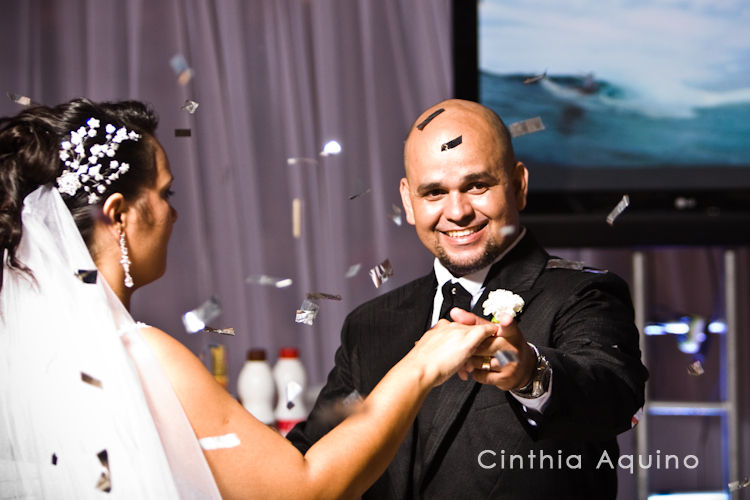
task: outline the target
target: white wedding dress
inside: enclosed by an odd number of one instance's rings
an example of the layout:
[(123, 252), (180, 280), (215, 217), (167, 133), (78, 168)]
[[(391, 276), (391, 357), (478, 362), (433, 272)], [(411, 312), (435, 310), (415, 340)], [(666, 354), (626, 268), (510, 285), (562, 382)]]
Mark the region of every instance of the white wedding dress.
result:
[(200, 499), (220, 498), (219, 492), (191, 427), (174, 392), (136, 324), (100, 275), (94, 284), (78, 278), (76, 273), (96, 269), (70, 214), (56, 189), (45, 185), (29, 195), (23, 204), (23, 236), (17, 252), (18, 259), (32, 270), (33, 276), (5, 268), (0, 298), (0, 499), (31, 498), (78, 499), (92, 498), (151, 499), (189, 498)]

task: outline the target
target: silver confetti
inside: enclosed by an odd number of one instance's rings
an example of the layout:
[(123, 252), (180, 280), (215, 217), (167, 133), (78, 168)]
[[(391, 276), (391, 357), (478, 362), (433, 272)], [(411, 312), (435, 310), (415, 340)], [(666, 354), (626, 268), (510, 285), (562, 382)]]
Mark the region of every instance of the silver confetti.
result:
[(394, 204), (392, 204), (392, 210), (390, 214), (389, 213), (389, 217), (397, 226), (401, 226), (402, 224), (401, 208)]
[(106, 449), (98, 453), (97, 456), (102, 466), (102, 471), (96, 485), (96, 489), (109, 493), (111, 490), (111, 481), (110, 470), (108, 460), (108, 454)]
[(193, 70), (189, 67), (187, 62), (185, 58), (182, 54), (177, 54), (171, 58), (170, 61), (172, 68), (177, 76), (179, 84), (184, 86), (189, 82), (193, 75)]
[(294, 400), (302, 393), (302, 386), (297, 382), (293, 381), (289, 381), (286, 386), (285, 390), (286, 402), (286, 406), (288, 410), (294, 408), (295, 404)]
[(357, 263), (350, 266), (345, 275), (346, 278), (351, 278), (357, 275), (361, 267), (361, 263)]
[(293, 285), (293, 280), (289, 278), (278, 278), (266, 275), (252, 275), (247, 277), (245, 281), (249, 284), (253, 284), (266, 285), (273, 286), (277, 288), (284, 288)]
[(56, 454), (54, 452), (51, 457), (51, 464), (56, 466), (57, 464), (58, 458)]
[(495, 359), (499, 362), (500, 367), (512, 362), (517, 362), (518, 358), (514, 352), (506, 350), (499, 350), (494, 355)]
[(32, 100), (29, 97), (9, 92), (6, 92), (6, 94), (11, 101), (20, 105), (24, 106), (28, 106), (32, 104)]
[(699, 376), (705, 373), (701, 360), (694, 360), (687, 368), (688, 373), (693, 376)]
[(313, 302), (306, 299), (303, 302), (300, 307), (296, 312), (295, 321), (297, 323), (301, 323), (306, 324), (312, 326), (314, 321), (317, 316), (319, 310), (319, 306)]
[(234, 328), (215, 328), (206, 326), (198, 333), (216, 333), (224, 335), (229, 335), (234, 336), (235, 332)]
[(618, 203), (608, 215), (606, 219), (607, 224), (613, 226), (615, 220), (629, 205), (629, 197), (626, 193)]
[(221, 304), (216, 296), (212, 296), (197, 308), (187, 312), (182, 317), (183, 323), (187, 332), (191, 334), (197, 333), (205, 329), (208, 323), (217, 318), (222, 312)]
[(224, 435), (207, 437), (199, 439), (198, 441), (202, 449), (206, 450), (210, 450), (232, 448), (240, 445), (241, 443), (239, 437), (234, 433), (230, 433)]
[(376, 266), (369, 271), (370, 276), (376, 288), (378, 288), (390, 278), (393, 274), (393, 270), (388, 258), (380, 264)]
[(728, 486), (730, 492), (735, 492), (746, 487), (750, 486), (750, 477), (746, 477), (741, 480), (730, 482)]
[(371, 192), (371, 188), (366, 188), (366, 189), (353, 195), (351, 195), (349, 196), (349, 200), (353, 200), (355, 199)]
[(98, 272), (95, 268), (92, 270), (78, 270), (75, 274), (76, 277), (84, 283), (89, 284), (94, 284), (97, 282)]
[(306, 294), (306, 299), (313, 300), (321, 299), (336, 300), (340, 301), (342, 299), (341, 295), (324, 293), (322, 292), (310, 292)]
[(189, 99), (185, 101), (185, 102), (180, 108), (180, 110), (188, 112), (190, 114), (194, 114), (196, 111), (199, 105), (199, 103), (195, 101)]
[(517, 137), (531, 133), (537, 132), (546, 129), (540, 117), (532, 118), (512, 123), (508, 126), (511, 137)]
[(328, 156), (340, 154), (342, 150), (342, 148), (339, 142), (335, 140), (332, 140), (327, 142), (324, 146), (322, 151), (320, 152), (320, 156)]
[(422, 131), (425, 127), (428, 124), (436, 117), (441, 113), (445, 111), (442, 107), (432, 113), (416, 126), (418, 130)]
[(287, 163), (288, 165), (292, 165), (306, 163), (310, 164), (317, 165), (318, 161), (317, 160), (313, 158), (301, 157), (289, 157), (291, 158), (287, 158)]
[(86, 383), (99, 388), (103, 388), (102, 383), (101, 381), (92, 376), (85, 373), (86, 372), (82, 372), (80, 373), (81, 377), (81, 380)]
[(507, 225), (502, 227), (501, 226), (500, 232), (501, 236), (508, 236), (514, 234), (516, 231), (516, 226), (512, 225)]

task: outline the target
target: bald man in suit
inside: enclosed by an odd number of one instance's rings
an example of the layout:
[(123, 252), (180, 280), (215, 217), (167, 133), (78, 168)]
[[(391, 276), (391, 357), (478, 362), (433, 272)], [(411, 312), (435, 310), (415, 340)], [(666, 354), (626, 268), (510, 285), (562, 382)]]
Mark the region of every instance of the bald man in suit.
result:
[(647, 371), (642, 364), (629, 289), (619, 277), (551, 257), (520, 223), (519, 212), (525, 208), (529, 171), (516, 160), (507, 128), (492, 110), (473, 102), (453, 99), (439, 103), (423, 112), (411, 128), (405, 144), (405, 178), (401, 180), (400, 190), (407, 220), (434, 258), (433, 269), (423, 277), (361, 305), (346, 318), (335, 364), (308, 420), (294, 428), (287, 437), (303, 452), (338, 422), (331, 418), (331, 407), (353, 393), (367, 394), (384, 374), (411, 348), (422, 332), (443, 317), (469, 324), (490, 320), (481, 307), (491, 290), (509, 290), (524, 299), (524, 309), (515, 317), (500, 313), (501, 334), (487, 341), (459, 375), (428, 395), (413, 427), (387, 471), (362, 498), (367, 499), (441, 498), (544, 499), (614, 499), (616, 495), (617, 434), (630, 429), (633, 415), (643, 404)]

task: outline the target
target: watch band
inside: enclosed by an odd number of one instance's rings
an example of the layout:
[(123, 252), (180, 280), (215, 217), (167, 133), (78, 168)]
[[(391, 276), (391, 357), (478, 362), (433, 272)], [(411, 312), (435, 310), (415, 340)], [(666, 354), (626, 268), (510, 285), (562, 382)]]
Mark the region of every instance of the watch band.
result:
[(527, 384), (522, 387), (512, 390), (512, 392), (520, 397), (528, 399), (534, 399), (543, 395), (548, 390), (551, 372), (551, 368), (546, 358), (540, 354), (535, 345), (528, 343), (534, 350), (537, 356), (537, 363), (531, 379)]

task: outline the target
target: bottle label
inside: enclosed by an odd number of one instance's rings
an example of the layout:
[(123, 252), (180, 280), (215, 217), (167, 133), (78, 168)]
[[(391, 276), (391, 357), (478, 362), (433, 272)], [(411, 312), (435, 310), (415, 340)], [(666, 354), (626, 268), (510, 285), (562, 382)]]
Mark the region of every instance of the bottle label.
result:
[(281, 435), (285, 437), (292, 429), (296, 424), (305, 420), (306, 419), (294, 419), (290, 420), (277, 420), (277, 426), (279, 431)]

